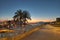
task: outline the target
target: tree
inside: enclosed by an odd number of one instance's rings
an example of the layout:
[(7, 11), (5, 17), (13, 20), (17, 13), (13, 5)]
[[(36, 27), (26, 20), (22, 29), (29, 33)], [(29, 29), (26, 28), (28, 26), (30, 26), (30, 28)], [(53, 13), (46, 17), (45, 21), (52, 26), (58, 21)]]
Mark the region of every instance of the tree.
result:
[[(17, 10), (17, 12), (15, 12), (15, 16), (13, 17), (14, 19), (14, 21), (16, 21), (20, 22), (21, 25), (27, 24), (26, 23), (28, 18), (30, 21), (31, 19), (31, 17), (29, 12), (27, 11)], [(22, 24), (21, 23), (22, 21), (24, 23)]]
[[(15, 13), (14, 18), (13, 16), (15, 23), (16, 21), (16, 23), (18, 26), (17, 21), (19, 24), (22, 28), (26, 26), (25, 25), (28, 23), (27, 19), (31, 20), (31, 17), (28, 11), (17, 10)], [(23, 25), (25, 26), (22, 26)]]
[(28, 11), (23, 11), (23, 21), (24, 27), (26, 25), (28, 21), (27, 20), (27, 19), (31, 20), (31, 17)]
[(20, 26), (22, 26), (22, 22), (21, 24), (22, 20), (22, 14), (23, 16), (22, 10), (17, 10), (17, 12), (15, 12), (15, 16), (13, 17), (16, 24), (20, 24)]

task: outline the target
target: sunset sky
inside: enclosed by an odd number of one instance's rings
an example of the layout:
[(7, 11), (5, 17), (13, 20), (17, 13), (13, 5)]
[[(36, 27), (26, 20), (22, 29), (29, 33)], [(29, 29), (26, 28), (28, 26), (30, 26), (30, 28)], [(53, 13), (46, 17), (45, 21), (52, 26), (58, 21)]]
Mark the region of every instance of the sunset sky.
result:
[(32, 21), (31, 22), (35, 21), (33, 22), (42, 21), (52, 21), (56, 19), (58, 17), (60, 17), (60, 0), (0, 0), (0, 20), (11, 20), (14, 15), (15, 12), (20, 9), (29, 11), (29, 12), (31, 15)]

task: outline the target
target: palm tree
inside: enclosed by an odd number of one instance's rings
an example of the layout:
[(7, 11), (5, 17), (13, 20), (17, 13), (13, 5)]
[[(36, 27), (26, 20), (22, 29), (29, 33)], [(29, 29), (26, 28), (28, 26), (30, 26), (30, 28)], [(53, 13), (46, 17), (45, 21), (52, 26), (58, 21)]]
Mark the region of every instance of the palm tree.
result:
[(13, 17), (14, 19), (14, 21), (16, 21), (20, 22), (20, 25), (22, 21), (24, 24), (22, 25), (26, 24), (27, 20), (27, 19), (31, 20), (31, 17), (28, 11), (23, 11), (22, 13), (22, 10), (17, 10), (17, 12), (15, 12), (15, 16)]
[(24, 27), (26, 25), (28, 21), (27, 20), (27, 19), (31, 20), (31, 17), (28, 11), (23, 11), (23, 19)]
[(22, 23), (22, 17), (23, 13), (22, 15), (22, 10), (17, 10), (17, 12), (15, 12), (15, 16), (13, 17), (15, 22), (17, 23), (15, 24), (19, 23), (21, 27), (22, 25), (21, 21)]
[(31, 17), (28, 11), (23, 11), (23, 16), (22, 21), (23, 19), (23, 24), (24, 26), (22, 26), (23, 32), (25, 32), (25, 25), (26, 26), (28, 22), (27, 19), (31, 20)]
[[(15, 16), (13, 17), (15, 22), (16, 21), (19, 23), (21, 24), (19, 24), (22, 28), (22, 30), (24, 26), (25, 27), (25, 26), (27, 23), (28, 22), (27, 19), (31, 20), (31, 17), (28, 11), (17, 10), (17, 12), (15, 12)], [(21, 25), (25, 25), (23, 26)], [(17, 25), (18, 25), (18, 24), (17, 23)]]

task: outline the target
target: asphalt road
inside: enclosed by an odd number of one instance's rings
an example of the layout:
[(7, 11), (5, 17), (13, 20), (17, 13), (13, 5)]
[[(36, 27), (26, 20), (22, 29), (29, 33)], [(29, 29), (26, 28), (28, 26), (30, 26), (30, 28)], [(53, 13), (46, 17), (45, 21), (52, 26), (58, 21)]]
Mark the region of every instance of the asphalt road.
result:
[(51, 26), (52, 25), (45, 25), (43, 26), (37, 31), (24, 38), (21, 40), (60, 40), (60, 28)]

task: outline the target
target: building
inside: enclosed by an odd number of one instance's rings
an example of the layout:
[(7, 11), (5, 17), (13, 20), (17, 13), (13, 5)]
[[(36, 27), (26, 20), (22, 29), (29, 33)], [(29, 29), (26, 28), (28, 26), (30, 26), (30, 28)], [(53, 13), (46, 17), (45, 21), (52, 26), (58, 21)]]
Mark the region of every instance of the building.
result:
[(56, 18), (56, 21), (59, 22), (60, 22), (60, 18)]
[(60, 24), (60, 18), (56, 18), (56, 23), (59, 24)]

